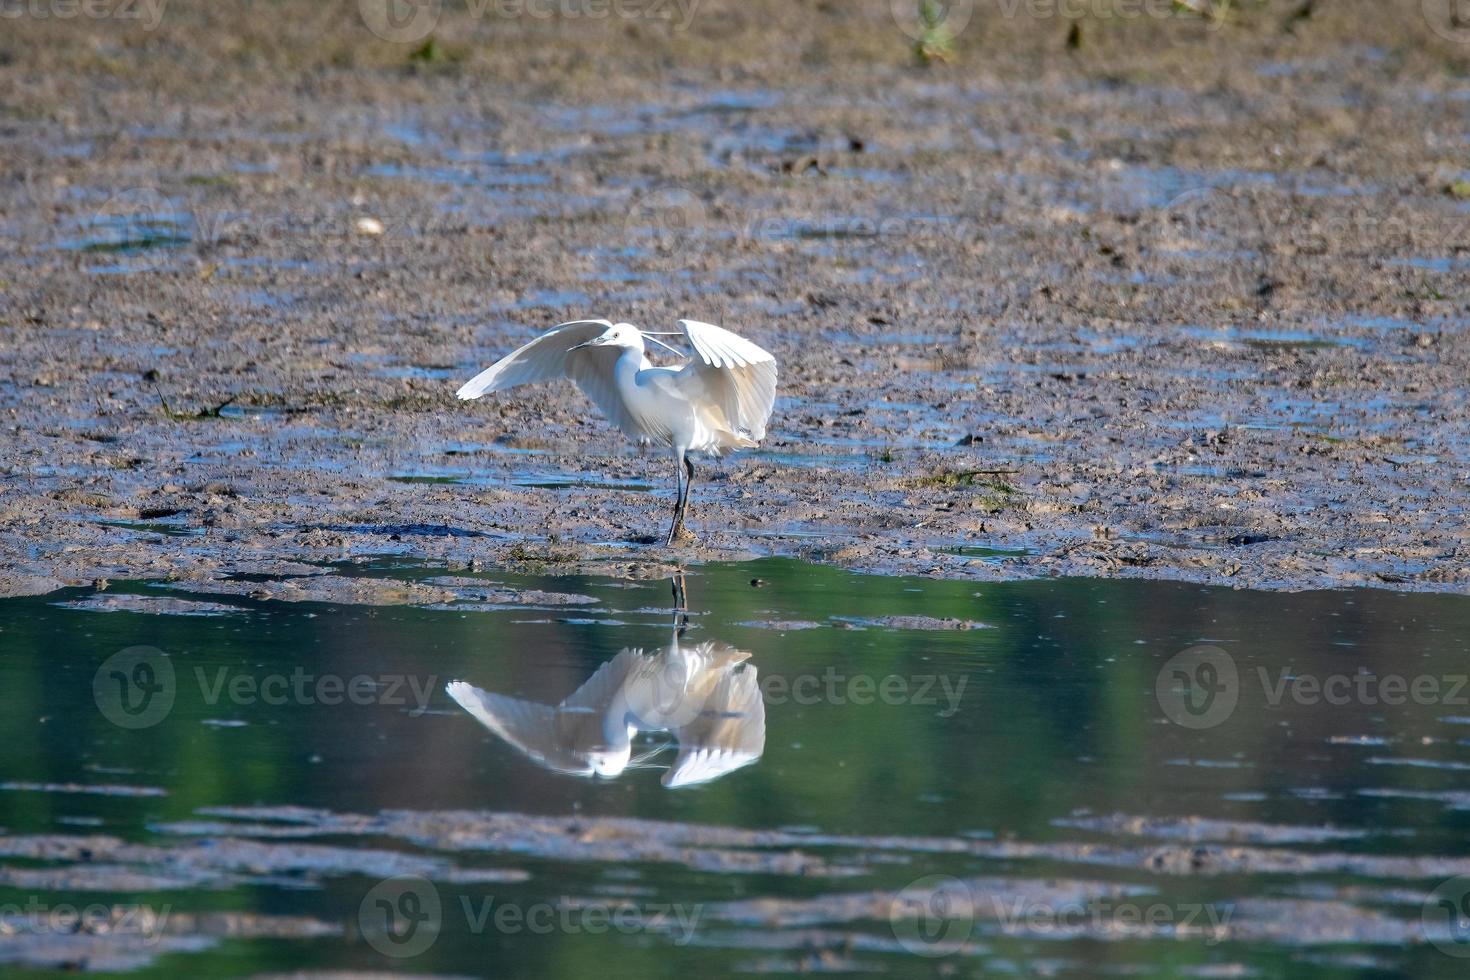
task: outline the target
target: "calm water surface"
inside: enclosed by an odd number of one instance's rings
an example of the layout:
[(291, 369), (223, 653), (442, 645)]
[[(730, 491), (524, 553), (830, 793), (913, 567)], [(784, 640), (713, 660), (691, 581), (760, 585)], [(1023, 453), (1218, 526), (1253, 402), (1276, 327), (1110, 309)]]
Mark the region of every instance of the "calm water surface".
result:
[[(1367, 591), (1266, 594), (1166, 583), (1071, 580), (986, 584), (871, 577), (779, 560), (689, 570), (686, 623), (675, 617), (671, 582), (450, 572), (383, 559), (322, 570), (281, 601), (279, 583), (133, 584), (0, 601), (0, 963), (17, 975), (78, 968), (143, 975), (245, 976), (307, 969), (482, 976), (863, 972), (909, 975), (1452, 977), (1469, 972), (1470, 814), (1470, 599)], [(405, 605), (355, 605), (351, 595), (400, 589)]]

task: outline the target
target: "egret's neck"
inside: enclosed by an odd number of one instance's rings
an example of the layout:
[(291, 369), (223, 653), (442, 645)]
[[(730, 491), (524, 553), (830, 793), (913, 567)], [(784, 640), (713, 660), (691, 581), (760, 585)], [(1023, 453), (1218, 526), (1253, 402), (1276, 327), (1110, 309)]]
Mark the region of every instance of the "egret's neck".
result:
[(637, 372), (641, 370), (644, 359), (644, 348), (640, 345), (631, 345), (623, 347), (615, 366), (615, 373), (618, 380), (631, 384), (636, 380)]

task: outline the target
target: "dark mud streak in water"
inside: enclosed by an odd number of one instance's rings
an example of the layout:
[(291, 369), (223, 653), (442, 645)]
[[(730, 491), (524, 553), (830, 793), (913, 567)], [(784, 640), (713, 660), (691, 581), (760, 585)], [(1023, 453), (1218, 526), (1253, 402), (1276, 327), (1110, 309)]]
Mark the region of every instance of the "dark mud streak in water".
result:
[(122, 973), (153, 965), (158, 958), (171, 954), (204, 953), (226, 940), (294, 939), (299, 940), (341, 936), (342, 926), (301, 916), (277, 916), (229, 912), (183, 912), (167, 907), (159, 913), (134, 904), (98, 905), (89, 906), (92, 911), (102, 910), (71, 932), (36, 927), (35, 923), (19, 916), (12, 921), (0, 916), (0, 927), (5, 930), (4, 942), (0, 944), (0, 964), (54, 970)]
[[(155, 825), (158, 845), (131, 844), (111, 837), (25, 836), (0, 839), (0, 857), (25, 858), (30, 867), (0, 866), (0, 882), (18, 888), (82, 891), (162, 891), (260, 884), (320, 885), (335, 877), (412, 875), (464, 885), (535, 881), (517, 868), (471, 866), (409, 852), (300, 843), (307, 837), (365, 838), (472, 859), (479, 855), (617, 866), (668, 862), (719, 875), (867, 878), (889, 874), (898, 855), (911, 877), (938, 855), (952, 868), (959, 857), (1009, 867), (1035, 860), (1053, 867), (1106, 868), (1135, 876), (1133, 881), (983, 877), (949, 880), (966, 905), (948, 912), (976, 923), (974, 938), (953, 953), (984, 956), (987, 936), (1266, 943), (1308, 947), (1352, 943), (1390, 947), (1426, 941), (1417, 906), (1424, 894), (1393, 887), (1404, 881), (1435, 881), (1470, 872), (1470, 859), (1376, 857), (1291, 849), (1288, 844), (1330, 842), (1357, 835), (1322, 828), (1194, 820), (1154, 821), (1120, 815), (1079, 824), (1160, 838), (1167, 844), (1138, 848), (1083, 842), (1021, 843), (958, 838), (808, 834), (608, 817), (543, 817), (521, 813), (385, 811), (376, 815), (358, 815), (295, 807), (218, 807), (201, 810), (201, 820)], [(886, 931), (870, 932), (868, 924), (900, 921), (917, 906), (912, 891), (840, 889), (812, 898), (755, 897), (704, 904), (700, 945), (739, 948), (749, 945), (742, 926), (761, 927), (760, 949), (846, 948), (890, 953), (903, 951)], [(1222, 875), (1233, 882), (1248, 873), (1309, 880), (1311, 897), (1225, 896), (1212, 900), (1195, 922), (1136, 922), (1107, 909), (1162, 901), (1169, 878)], [(1102, 909), (1068, 922), (1041, 921), (1016, 913), (1016, 909)], [(1337, 886), (1329, 879), (1344, 873), (1384, 882), (1382, 886)], [(1277, 846), (1227, 846), (1199, 842), (1202, 837)], [(132, 954), (125, 944), (112, 950), (118, 957)], [(44, 963), (45, 954), (22, 955)]]

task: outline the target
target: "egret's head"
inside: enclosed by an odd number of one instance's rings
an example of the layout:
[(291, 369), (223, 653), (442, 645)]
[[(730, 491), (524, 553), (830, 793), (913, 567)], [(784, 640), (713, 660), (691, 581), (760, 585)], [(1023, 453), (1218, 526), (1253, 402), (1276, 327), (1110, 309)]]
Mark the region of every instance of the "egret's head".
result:
[(627, 323), (618, 323), (606, 329), (601, 335), (569, 349), (574, 350), (589, 347), (611, 346), (642, 349), (644, 345), (643, 335), (637, 326)]

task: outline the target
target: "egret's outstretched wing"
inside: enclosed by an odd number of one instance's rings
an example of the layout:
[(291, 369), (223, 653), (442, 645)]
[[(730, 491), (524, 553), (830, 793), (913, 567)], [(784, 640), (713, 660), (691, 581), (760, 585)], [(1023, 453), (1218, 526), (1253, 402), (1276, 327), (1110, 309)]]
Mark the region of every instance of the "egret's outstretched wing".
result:
[(742, 669), (726, 671), (708, 698), (698, 716), (674, 732), (680, 749), (672, 769), (661, 780), (664, 786), (675, 788), (708, 782), (755, 761), (764, 753), (766, 720), (764, 703), (755, 668), (747, 665)]
[(641, 649), (624, 649), (604, 664), (574, 692), (561, 702), (560, 708), (564, 713), (579, 712), (594, 712), (601, 716), (618, 699), (628, 678), (638, 670), (647, 658)]
[(478, 721), (531, 760), (559, 772), (584, 776), (593, 774), (592, 755), (608, 749), (608, 728), (622, 730), (626, 724), (620, 716), (607, 725), (608, 714), (626, 715), (618, 694), (629, 673), (645, 658), (638, 650), (626, 650), (603, 665), (571, 695), (555, 707), (488, 692), (457, 680), (446, 685), (446, 692)]
[(559, 772), (584, 776), (591, 775), (593, 770), (586, 758), (565, 742), (558, 730), (558, 709), (542, 704), (526, 701), (488, 692), (461, 681), (446, 684), (446, 692), (479, 722), (517, 750), (539, 764)]
[(718, 326), (688, 319), (679, 320), (680, 328), (700, 359), (711, 366), (719, 368), (735, 368), (763, 362), (774, 362), (774, 356), (752, 342)]
[(718, 326), (686, 319), (679, 321), (681, 329), (695, 353), (694, 359), (679, 375), (680, 384), (692, 398), (716, 407), (730, 433), (755, 443), (762, 439), (773, 407), (777, 377), (775, 357), (752, 342)]
[[(596, 319), (573, 321), (558, 325), (500, 360), (461, 387), (456, 395), (465, 401), (525, 384), (565, 377), (571, 379), (611, 422), (626, 434), (636, 439), (661, 436), (661, 427), (632, 415), (616, 388), (614, 371), (622, 349), (612, 346), (571, 349), (598, 336), (612, 325), (610, 321)], [(642, 367), (652, 366), (645, 356)]]
[[(476, 399), (485, 394), (539, 381), (571, 376), (569, 352), (571, 348), (593, 339), (613, 325), (607, 320), (579, 320), (560, 324), (504, 357), (462, 386), (456, 394), (460, 400)], [(596, 349), (588, 348), (573, 354), (580, 355)]]

